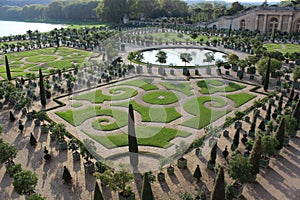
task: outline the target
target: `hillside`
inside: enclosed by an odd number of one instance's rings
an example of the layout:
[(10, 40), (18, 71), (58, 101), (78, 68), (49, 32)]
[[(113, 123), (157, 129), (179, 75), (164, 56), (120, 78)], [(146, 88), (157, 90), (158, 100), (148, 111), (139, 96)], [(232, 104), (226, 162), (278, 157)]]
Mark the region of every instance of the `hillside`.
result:
[(0, 6), (7, 5), (13, 6), (17, 6), (21, 7), (27, 4), (38, 4), (47, 5), (52, 1), (50, 0), (1, 0), (0, 2)]

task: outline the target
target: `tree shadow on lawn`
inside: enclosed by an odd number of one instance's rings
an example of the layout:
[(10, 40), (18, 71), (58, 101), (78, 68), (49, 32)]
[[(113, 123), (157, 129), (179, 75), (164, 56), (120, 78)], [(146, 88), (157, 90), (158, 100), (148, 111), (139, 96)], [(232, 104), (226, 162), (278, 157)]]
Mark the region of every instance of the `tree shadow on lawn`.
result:
[(278, 190), (287, 197), (284, 199), (295, 199), (295, 196), (291, 196), (292, 194), (297, 195), (297, 191), (293, 188), (292, 188), (283, 181), (285, 181), (283, 177), (274, 170), (273, 168), (269, 167), (266, 169), (262, 169), (261, 172), (262, 172), (261, 174), (265, 180), (267, 180), (269, 185)]

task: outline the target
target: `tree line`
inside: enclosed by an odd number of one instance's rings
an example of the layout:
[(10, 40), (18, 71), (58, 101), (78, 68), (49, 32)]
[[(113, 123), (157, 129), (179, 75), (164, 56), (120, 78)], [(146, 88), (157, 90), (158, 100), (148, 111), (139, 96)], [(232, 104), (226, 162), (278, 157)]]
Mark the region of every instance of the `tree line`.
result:
[[(48, 4), (27, 4), (22, 6), (6, 3), (15, 0), (7, 0), (0, 4), (0, 19), (9, 20), (33, 20), (52, 21), (95, 22), (99, 21), (104, 22), (111, 22), (116, 23), (120, 22), (126, 13), (130, 19), (140, 19), (142, 15), (147, 20), (156, 19), (160, 17), (177, 18), (182, 18), (181, 22), (192, 23), (194, 22), (209, 21), (223, 15), (234, 15), (247, 9), (250, 9), (251, 7), (246, 8), (237, 1), (232, 3), (228, 8), (224, 2), (202, 2), (192, 5), (188, 5), (184, 0), (103, 0), (82, 0), (52, 1)], [(37, 0), (22, 0), (19, 2), (41, 2)]]

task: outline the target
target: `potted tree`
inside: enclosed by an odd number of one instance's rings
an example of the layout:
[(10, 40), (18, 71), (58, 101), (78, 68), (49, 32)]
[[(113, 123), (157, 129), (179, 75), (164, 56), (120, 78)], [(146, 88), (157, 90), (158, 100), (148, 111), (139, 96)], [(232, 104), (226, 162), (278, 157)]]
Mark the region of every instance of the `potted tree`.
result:
[(240, 154), (236, 154), (238, 155), (233, 156), (229, 163), (229, 167), (228, 172), (229, 176), (235, 180), (231, 185), (232, 185), (232, 191), (235, 197), (239, 197), (241, 194), (243, 189), (243, 185), (251, 180), (253, 176), (252, 176), (251, 172), (252, 168), (252, 164), (250, 162), (248, 157), (244, 157), (244, 156)]
[(69, 141), (68, 145), (68, 149), (72, 151), (73, 161), (77, 161), (80, 160), (80, 153), (78, 151), (79, 147), (77, 143), (77, 140), (74, 138), (73, 138)]
[(66, 133), (65, 124), (61, 123), (57, 123), (59, 124), (55, 124), (52, 129), (52, 133), (55, 139), (58, 143), (60, 151), (61, 150), (66, 150), (68, 148), (67, 143), (64, 137)]
[(297, 122), (296, 118), (295, 118), (290, 114), (284, 116), (285, 120), (285, 133), (288, 135), (286, 136), (290, 136), (295, 137), (297, 132), (296, 127), (297, 129)]
[(103, 180), (106, 184), (106, 185), (111, 191), (118, 192), (119, 196), (119, 200), (135, 200), (135, 195), (132, 191), (132, 189), (131, 187), (126, 185), (127, 183), (133, 179), (133, 174), (129, 172), (130, 171), (123, 167), (125, 166), (120, 166), (120, 171), (114, 171), (110, 169), (106, 170), (104, 173), (99, 175), (101, 180)]
[(47, 115), (46, 111), (42, 110), (38, 112), (37, 113), (37, 117), (36, 121), (38, 121), (42, 122), (41, 129), (41, 133), (48, 133), (49, 129), (49, 127), (43, 122), (46, 122), (44, 121), (48, 119), (48, 115)]
[(84, 157), (85, 161), (84, 164), (84, 168), (86, 173), (93, 173), (95, 169), (94, 164), (91, 160), (93, 158), (92, 154), (88, 151), (84, 144), (80, 143), (79, 148), (80, 146), (80, 154)]
[(182, 141), (178, 144), (180, 145), (176, 145), (176, 154), (180, 156), (181, 157), (177, 160), (177, 164), (178, 168), (182, 169), (186, 167), (187, 167), (187, 161), (184, 157), (183, 159), (183, 154), (185, 153), (188, 148), (188, 145), (183, 141)]
[(14, 191), (21, 195), (26, 195), (30, 194), (34, 191), (35, 187), (37, 184), (38, 180), (37, 176), (33, 172), (28, 170), (23, 170), (25, 171), (20, 171), (20, 172), (15, 174), (14, 177), (13, 181)]
[(12, 165), (14, 165), (13, 159), (16, 157), (17, 153), (17, 149), (15, 147), (8, 143), (2, 142), (0, 142), (0, 163), (5, 164), (7, 169), (9, 167)]
[(275, 136), (268, 135), (270, 136), (263, 136), (262, 139), (261, 143), (262, 151), (261, 150), (262, 154), (260, 161), (260, 166), (265, 167), (265, 168), (269, 165), (270, 157), (274, 155), (276, 151), (275, 148), (279, 145), (279, 141), (277, 140)]
[(163, 158), (159, 160), (159, 169), (160, 171), (157, 176), (158, 181), (164, 181), (165, 179), (165, 175), (162, 171), (164, 165), (168, 164), (169, 161), (168, 158)]

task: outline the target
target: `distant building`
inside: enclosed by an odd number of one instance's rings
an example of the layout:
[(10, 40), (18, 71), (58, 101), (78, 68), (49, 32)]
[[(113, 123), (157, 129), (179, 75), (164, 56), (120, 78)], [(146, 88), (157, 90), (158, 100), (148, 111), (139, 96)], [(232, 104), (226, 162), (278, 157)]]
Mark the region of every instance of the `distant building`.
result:
[(232, 25), (232, 29), (239, 30), (247, 29), (252, 31), (257, 30), (264, 32), (280, 31), (282, 32), (293, 33), (297, 32), (300, 33), (300, 7), (279, 7), (271, 6), (267, 7), (265, 6), (261, 6), (241, 13), (234, 16), (223, 16), (212, 21), (207, 23), (201, 23), (200, 26), (213, 27), (218, 28), (229, 28), (230, 24)]

